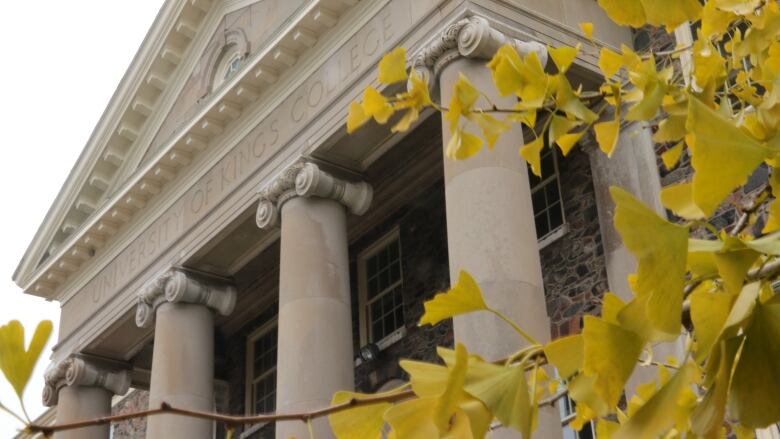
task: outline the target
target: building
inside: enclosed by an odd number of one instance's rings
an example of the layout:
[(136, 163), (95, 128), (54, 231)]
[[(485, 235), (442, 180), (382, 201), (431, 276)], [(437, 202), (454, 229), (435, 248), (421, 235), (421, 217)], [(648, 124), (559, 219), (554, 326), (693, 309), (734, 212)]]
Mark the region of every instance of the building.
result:
[[(167, 0), (15, 274), (15, 281), (25, 292), (62, 303), (60, 336), (52, 355), (44, 397), (61, 422), (159, 406), (163, 400), (177, 406), (239, 414), (313, 409), (327, 405), (334, 390), (353, 388), (370, 393), (405, 379), (397, 358), (434, 359), (436, 345), (451, 345), (456, 337), (485, 357), (498, 358), (515, 346), (498, 343), (506, 328), (486, 316), (476, 315), (429, 327), (417, 327), (424, 300), (448, 286), (461, 268), (469, 270), (483, 286), (489, 301), (512, 315), (541, 340), (578, 331), (582, 314), (598, 309), (597, 298), (608, 289), (627, 296), (626, 276), (635, 267), (611, 224), (609, 186), (619, 184), (663, 212), (656, 196), (663, 184), (649, 132), (635, 125), (624, 130), (618, 151), (609, 163), (587, 140), (565, 160), (550, 151), (543, 160), (544, 179), (530, 178), (517, 152), (524, 134), (517, 129), (476, 159), (456, 163), (442, 158), (449, 133), (438, 114), (426, 113), (409, 133), (397, 134), (375, 124), (348, 136), (343, 125), (348, 106), (375, 77), (377, 62), (385, 52), (402, 45), (414, 56), (415, 68), (429, 72), (434, 93), (446, 101), (459, 70), (486, 91), (491, 78), (482, 64), (506, 41), (546, 57), (545, 45), (585, 45), (571, 74), (584, 84), (598, 82), (597, 54), (577, 29), (578, 22), (594, 21), (598, 43), (615, 46), (634, 42), (629, 30), (613, 25), (592, 0)], [(59, 434), (57, 438), (162, 437), (201, 438), (222, 437), (223, 430), (209, 422), (167, 415)], [(571, 431), (561, 432), (561, 413), (548, 409), (540, 418), (541, 437), (574, 437)], [(293, 422), (276, 425), (276, 437), (307, 437), (305, 426)], [(237, 438), (274, 437), (274, 425), (245, 428)], [(326, 420), (314, 422), (318, 438), (328, 438)]]

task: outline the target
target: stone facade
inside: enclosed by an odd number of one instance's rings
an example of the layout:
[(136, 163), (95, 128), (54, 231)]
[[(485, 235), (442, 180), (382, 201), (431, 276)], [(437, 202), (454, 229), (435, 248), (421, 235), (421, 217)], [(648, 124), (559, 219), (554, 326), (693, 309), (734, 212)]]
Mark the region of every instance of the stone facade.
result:
[[(112, 415), (131, 413), (140, 411), (148, 408), (149, 395), (147, 390), (134, 389), (112, 407)], [(135, 439), (145, 437), (146, 431), (146, 418), (138, 418), (112, 424), (111, 429), (112, 438), (117, 439)]]

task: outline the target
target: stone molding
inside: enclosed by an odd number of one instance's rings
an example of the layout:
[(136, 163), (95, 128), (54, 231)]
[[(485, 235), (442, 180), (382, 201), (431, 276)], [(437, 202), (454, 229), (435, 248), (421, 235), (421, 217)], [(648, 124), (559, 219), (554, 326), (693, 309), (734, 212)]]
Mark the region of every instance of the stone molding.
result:
[(350, 212), (356, 215), (362, 215), (369, 209), (373, 196), (372, 186), (365, 182), (352, 182), (340, 179), (323, 170), (315, 163), (299, 161), (291, 165), (283, 171), (263, 189), (259, 192), (260, 198), (256, 215), (256, 222), (259, 228), (265, 229), (279, 226), (281, 206), (288, 200), (296, 196), (325, 198), (337, 201), (346, 206)]
[(43, 390), (42, 401), (45, 406), (50, 407), (57, 405), (60, 388), (67, 386), (77, 386), (100, 387), (110, 391), (116, 395), (124, 395), (129, 389), (131, 381), (131, 375), (129, 370), (108, 370), (78, 357), (71, 357), (59, 362), (51, 363), (44, 374), (45, 385)]
[(500, 47), (507, 43), (513, 45), (520, 55), (524, 56), (532, 52), (536, 52), (542, 64), (546, 65), (548, 56), (546, 47), (541, 43), (530, 41), (522, 41), (508, 36), (492, 26), (486, 18), (479, 16), (472, 16), (461, 19), (445, 28), (440, 37), (432, 42), (417, 54), (413, 62), (413, 68), (427, 78), (431, 87), (435, 87), (440, 74), (447, 65), (459, 58), (486, 60), (490, 59)]
[(139, 291), (136, 312), (136, 325), (142, 328), (152, 327), (157, 308), (164, 303), (183, 303), (202, 304), (218, 312), (222, 315), (229, 315), (235, 307), (237, 296), (237, 290), (233, 285), (225, 284), (219, 284), (199, 279), (180, 269), (172, 268), (148, 283)]

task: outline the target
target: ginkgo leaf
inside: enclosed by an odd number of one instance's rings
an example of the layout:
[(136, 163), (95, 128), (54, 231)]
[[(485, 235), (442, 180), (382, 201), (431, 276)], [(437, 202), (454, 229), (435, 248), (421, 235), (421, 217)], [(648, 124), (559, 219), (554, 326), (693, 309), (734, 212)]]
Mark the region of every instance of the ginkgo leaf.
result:
[(582, 368), (583, 360), (583, 352), (584, 346), (582, 334), (568, 336), (559, 338), (547, 344), (544, 348), (545, 355), (549, 363), (556, 367), (561, 377), (565, 379), (571, 376)]
[[(715, 253), (714, 260), (720, 276), (722, 278), (727, 291), (735, 295), (737, 295), (741, 290), (744, 282), (745, 276), (752, 265), (759, 258), (759, 253), (751, 249), (744, 249)], [(729, 238), (732, 240), (742, 244), (737, 238)]]
[(545, 146), (543, 137), (537, 137), (536, 139), (521, 147), (519, 151), (520, 156), (524, 158), (527, 161), (531, 168), (532, 173), (538, 177), (541, 177), (541, 152)]
[(670, 148), (660, 155), (663, 163), (667, 170), (673, 169), (678, 163), (681, 157), (683, 150), (684, 146), (684, 142), (681, 141), (671, 148)]
[(619, 324), (618, 315), (621, 310), (626, 306), (625, 302), (618, 296), (611, 292), (606, 292), (602, 300), (602, 312), (601, 319), (609, 323)]
[(721, 292), (715, 292), (697, 289), (690, 296), (690, 309), (691, 319), (695, 329), (696, 345), (696, 359), (701, 362), (710, 352), (719, 336), (731, 309), (732, 304), (734, 300), (734, 296)]
[(437, 397), (443, 392), (447, 382), (448, 372), (446, 367), (435, 364), (410, 360), (401, 360), (399, 364), (409, 375), (412, 389), (420, 398), (429, 397)]
[(692, 190), (693, 200), (706, 216), (710, 217), (726, 196), (739, 186), (745, 183), (750, 175), (759, 164), (769, 157), (770, 150), (695, 97), (690, 96), (687, 128), (695, 137), (695, 141), (688, 145), (692, 156), (692, 165), (695, 171)]
[(613, 121), (599, 122), (593, 126), (597, 142), (601, 150), (609, 157), (611, 157), (617, 144), (620, 128), (620, 120), (611, 120)]
[(400, 120), (391, 128), (391, 132), (404, 132), (408, 130), (412, 124), (416, 122), (419, 118), (419, 111), (415, 108), (409, 108), (404, 114)]
[(701, 401), (691, 414), (691, 430), (697, 434), (706, 437), (713, 437), (720, 429), (723, 424), (726, 410), (727, 399), (732, 373), (734, 360), (743, 340), (742, 337), (722, 341), (718, 346), (719, 354), (710, 358), (716, 360), (717, 368), (716, 376)]
[(368, 121), (371, 117), (370, 115), (366, 114), (361, 103), (354, 101), (350, 104), (347, 120), (347, 131), (350, 135)]
[(402, 47), (397, 47), (382, 57), (378, 66), (378, 81), (382, 84), (388, 85), (402, 81), (406, 81), (408, 77), (405, 66), (406, 60), (406, 50)]
[(574, 92), (567, 78), (562, 74), (556, 75), (558, 87), (556, 93), (556, 104), (559, 109), (565, 112), (569, 116), (588, 123), (593, 122), (599, 118), (595, 113), (586, 107)]
[(598, 4), (606, 12), (610, 19), (619, 24), (638, 28), (642, 26), (646, 23), (644, 8), (640, 0), (598, 0)]
[(468, 118), (479, 125), (486, 140), (489, 148), (493, 148), (500, 135), (512, 127), (508, 123), (493, 116), (487, 113), (471, 113)]
[(565, 73), (576, 58), (580, 47), (579, 45), (575, 47), (565, 46), (555, 47), (555, 48), (548, 46), (548, 54), (557, 67), (560, 73)]
[(687, 21), (695, 21), (699, 19), (702, 7), (698, 0), (641, 0), (643, 5), (647, 23), (656, 26), (665, 26), (670, 32), (682, 24)]
[(634, 255), (638, 263), (636, 286), (637, 298), (645, 297), (645, 311), (647, 319), (657, 330), (670, 334), (678, 334), (681, 322), (680, 311), (682, 307), (684, 278), (686, 270), (686, 257), (688, 249), (688, 228), (671, 223), (658, 215), (627, 192), (616, 187), (611, 187), (610, 192), (616, 205), (614, 220), (615, 226), (629, 251)]
[(532, 422), (533, 416), (530, 390), (526, 378), (523, 366), (501, 366), (481, 361), (473, 361), (469, 365), (466, 377), (465, 389), (469, 394), (482, 401), (499, 421), (505, 425), (520, 431), (524, 439), (529, 439), (532, 429)]
[(407, 439), (428, 439), (440, 437), (438, 428), (433, 421), (433, 415), (435, 407), (438, 398), (433, 397), (408, 400), (397, 404), (388, 409), (384, 415), (384, 419), (391, 427), (397, 438)]
[(692, 392), (689, 387), (694, 382), (697, 368), (692, 362), (688, 362), (677, 370), (673, 378), (669, 381), (659, 390), (632, 416), (620, 428), (611, 438), (616, 439), (656, 439), (675, 425), (675, 421), (680, 415), (680, 411), (688, 411), (690, 407), (679, 404), (686, 399), (681, 395), (686, 392)]
[(387, 98), (374, 88), (369, 86), (365, 89), (363, 99), (363, 109), (365, 114), (374, 118), (377, 123), (384, 124), (393, 115), (394, 111), (393, 106), (389, 104)]
[(579, 27), (588, 40), (593, 40), (593, 35), (594, 27), (593, 23), (589, 22), (581, 22), (580, 24), (579, 22)]
[(460, 116), (465, 116), (469, 115), (473, 106), (480, 96), (479, 92), (463, 73), (459, 73), (459, 78), (453, 86), (453, 91), (450, 103), (449, 109), (445, 114), (444, 118), (450, 122), (450, 132), (454, 132), (458, 127), (458, 123)]
[(463, 160), (471, 157), (477, 154), (482, 148), (484, 141), (479, 137), (471, 133), (461, 130), (463, 129), (458, 129), (454, 132), (453, 132), (447, 146), (446, 151), (447, 157), (458, 160)]
[(24, 329), (21, 323), (17, 320), (13, 320), (0, 327), (0, 368), (20, 399), (21, 398), (34, 368), (51, 333), (53, 328), (52, 322), (48, 320), (41, 321), (36, 328), (28, 348), (25, 350)]
[(677, 142), (684, 138), (687, 133), (686, 128), (686, 117), (683, 115), (670, 115), (659, 123), (658, 130), (653, 135), (653, 140), (658, 143), (671, 142)]
[(425, 312), (420, 320), (420, 325), (429, 324), (434, 325), (440, 321), (458, 315), (471, 312), (488, 309), (478, 285), (468, 272), (461, 269), (458, 280), (449, 291), (437, 294), (434, 298), (424, 303)]
[(696, 220), (706, 218), (705, 214), (693, 200), (693, 187), (691, 183), (681, 183), (664, 187), (660, 193), (660, 199), (665, 208), (669, 209), (676, 215), (686, 219)]
[(613, 77), (620, 69), (623, 65), (623, 56), (603, 46), (600, 51), (598, 65), (603, 74), (606, 79)]
[[(385, 422), (383, 418), (384, 414), (392, 405), (390, 402), (380, 402), (373, 404), (356, 406), (347, 410), (336, 412), (328, 416), (329, 423), (334, 434), (338, 439), (376, 439), (381, 437), (381, 433)], [(370, 396), (372, 397), (378, 395), (368, 395), (346, 391), (339, 391), (334, 394), (331, 403), (332, 407), (353, 400), (359, 400)], [(381, 395), (391, 394), (396, 392), (386, 392)]]
[(561, 151), (564, 156), (567, 156), (571, 150), (583, 136), (585, 133), (585, 131), (579, 131), (581, 132), (566, 134), (562, 136), (556, 141), (557, 145), (561, 148)]
[(767, 210), (768, 216), (766, 222), (763, 229), (762, 228), (762, 233), (766, 234), (774, 232), (780, 230), (780, 202), (777, 200), (773, 200), (769, 205)]
[(596, 376), (595, 391), (608, 406), (613, 407), (617, 404), (623, 392), (623, 389), (635, 366), (644, 344), (640, 337), (634, 333), (614, 324), (608, 323), (596, 317), (585, 315), (584, 319), (583, 340), (584, 350), (583, 370), (586, 375)]
[(718, 8), (716, 1), (709, 1), (704, 4), (701, 16), (701, 36), (708, 39), (715, 35), (723, 35), (727, 30), (730, 23), (738, 18), (734, 13)]
[(553, 115), (550, 124), (548, 135), (550, 145), (555, 143), (562, 137), (581, 124), (580, 122), (558, 115)]
[(611, 439), (618, 430), (621, 425), (616, 422), (611, 421), (604, 419), (597, 421), (596, 428), (596, 436), (600, 439)]
[(776, 296), (765, 304), (756, 304), (749, 325), (744, 329), (745, 340), (733, 373), (729, 398), (730, 413), (744, 425), (753, 428), (764, 428), (777, 422), (780, 417), (780, 349), (780, 310), (780, 296)]
[(522, 61), (518, 53), (511, 45), (507, 44), (498, 49), (489, 63), (488, 66), (492, 72), (493, 81), (500, 94), (504, 96), (517, 93), (523, 86), (523, 79), (519, 69)]

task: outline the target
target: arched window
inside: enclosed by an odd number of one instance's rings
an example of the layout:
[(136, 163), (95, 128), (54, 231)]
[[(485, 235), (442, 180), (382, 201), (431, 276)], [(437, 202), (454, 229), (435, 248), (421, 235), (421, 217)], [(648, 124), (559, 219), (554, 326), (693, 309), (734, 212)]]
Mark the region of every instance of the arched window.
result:
[(212, 88), (213, 90), (221, 86), (224, 82), (230, 78), (240, 69), (243, 59), (240, 52), (235, 48), (228, 47), (228, 50), (225, 50), (219, 63), (218, 63), (214, 73)]

